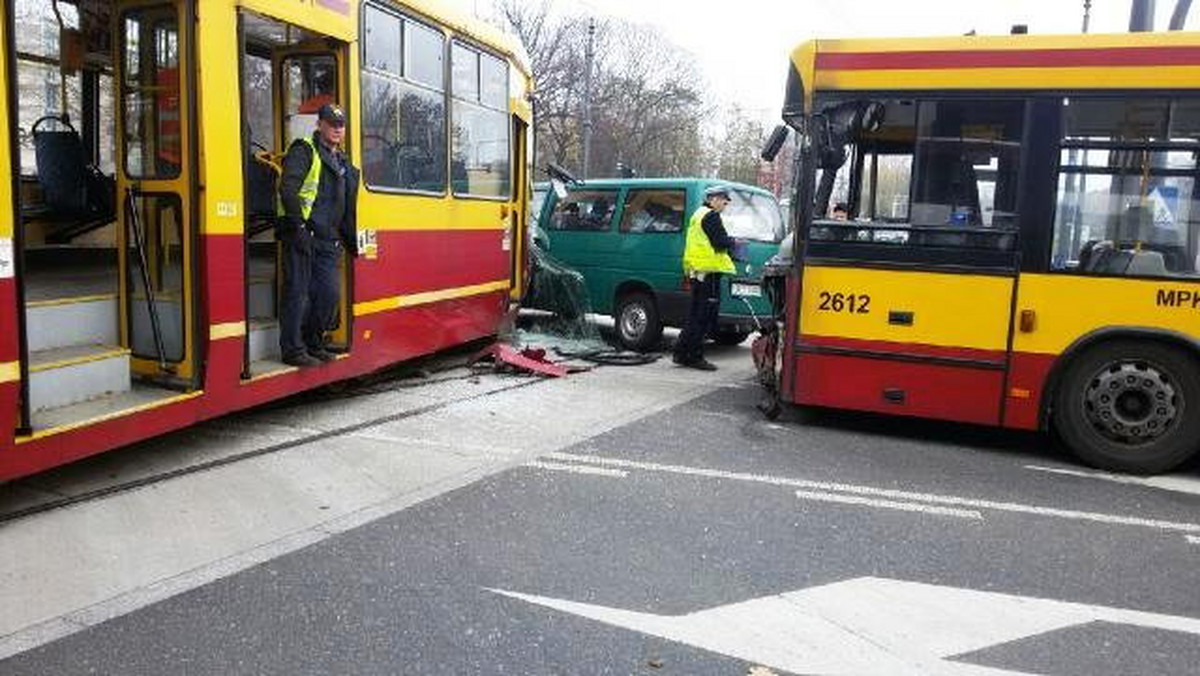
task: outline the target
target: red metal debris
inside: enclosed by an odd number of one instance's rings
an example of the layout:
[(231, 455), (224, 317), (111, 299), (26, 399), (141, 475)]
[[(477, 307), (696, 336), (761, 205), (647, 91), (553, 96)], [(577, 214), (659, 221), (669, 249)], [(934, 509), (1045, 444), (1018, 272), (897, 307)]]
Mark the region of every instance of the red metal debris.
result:
[(503, 364), (527, 372), (555, 378), (560, 378), (570, 374), (568, 368), (547, 361), (545, 357), (545, 350), (528, 348), (520, 352), (508, 345), (498, 343), (490, 346), (479, 353), (471, 360), (472, 364), (488, 359), (493, 360), (498, 367)]

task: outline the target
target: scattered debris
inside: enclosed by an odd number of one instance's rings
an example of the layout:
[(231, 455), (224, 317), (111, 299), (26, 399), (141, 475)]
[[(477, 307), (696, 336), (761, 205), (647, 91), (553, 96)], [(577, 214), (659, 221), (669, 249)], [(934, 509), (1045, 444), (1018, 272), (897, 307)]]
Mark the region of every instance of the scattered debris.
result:
[(472, 366), (490, 359), (495, 370), (513, 369), (523, 372), (557, 378), (565, 377), (571, 372), (568, 368), (548, 361), (545, 357), (545, 350), (526, 349), (521, 351), (507, 345), (496, 343), (477, 354), (471, 361)]

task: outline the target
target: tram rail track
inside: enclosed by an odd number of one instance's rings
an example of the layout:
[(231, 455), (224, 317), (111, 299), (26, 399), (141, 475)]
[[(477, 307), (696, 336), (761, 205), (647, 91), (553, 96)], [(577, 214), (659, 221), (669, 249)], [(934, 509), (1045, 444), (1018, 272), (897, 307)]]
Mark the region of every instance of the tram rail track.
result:
[[(7, 512), (0, 512), (0, 526), (43, 514), (65, 509), (192, 475), (203, 473), (330, 439), (343, 437), (376, 427), (429, 414), (456, 405), (539, 384), (543, 379), (523, 378), (520, 382), (504, 387), (422, 406), (319, 432), (206, 461), (193, 464), (39, 503)], [(323, 401), (381, 395), (400, 390), (421, 388), (448, 382), (465, 381), (479, 377), (480, 373), (472, 372), (459, 376), (423, 380), (410, 384), (392, 384), (382, 388), (379, 382), (353, 386), (345, 391), (318, 395)], [(297, 403), (312, 403), (311, 394), (303, 399), (299, 396), (289, 401), (258, 409), (259, 411), (293, 406)], [(467, 365), (461, 362), (437, 372), (445, 372)]]

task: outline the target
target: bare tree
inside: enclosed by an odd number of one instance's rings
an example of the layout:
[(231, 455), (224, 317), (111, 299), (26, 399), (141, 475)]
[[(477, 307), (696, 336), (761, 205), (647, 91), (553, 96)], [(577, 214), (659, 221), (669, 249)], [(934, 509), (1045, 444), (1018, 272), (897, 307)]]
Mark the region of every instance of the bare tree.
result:
[[(654, 28), (606, 18), (595, 19), (591, 117), (594, 125), (592, 164), (594, 175), (614, 175), (620, 165), (643, 175), (681, 175), (702, 173), (709, 164), (702, 140), (702, 121), (708, 112), (700, 92), (701, 83), (692, 55), (671, 44)], [(536, 83), (537, 142), (540, 162), (551, 160), (578, 168), (582, 157), (580, 119), (586, 63), (587, 18), (552, 16), (548, 2), (530, 3), (517, 0), (497, 0), (498, 13), (525, 45), (531, 57)]]

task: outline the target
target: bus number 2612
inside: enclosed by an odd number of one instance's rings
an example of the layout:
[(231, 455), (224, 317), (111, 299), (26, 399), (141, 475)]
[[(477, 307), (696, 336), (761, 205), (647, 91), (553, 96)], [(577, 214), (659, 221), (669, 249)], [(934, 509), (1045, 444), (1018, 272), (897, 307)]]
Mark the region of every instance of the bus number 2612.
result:
[(825, 312), (857, 314), (870, 314), (871, 296), (863, 294), (850, 294), (821, 292), (819, 296), (820, 301), (819, 310)]

